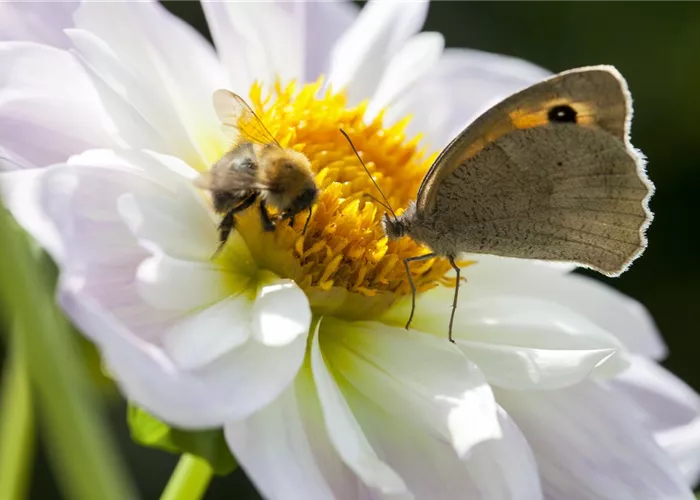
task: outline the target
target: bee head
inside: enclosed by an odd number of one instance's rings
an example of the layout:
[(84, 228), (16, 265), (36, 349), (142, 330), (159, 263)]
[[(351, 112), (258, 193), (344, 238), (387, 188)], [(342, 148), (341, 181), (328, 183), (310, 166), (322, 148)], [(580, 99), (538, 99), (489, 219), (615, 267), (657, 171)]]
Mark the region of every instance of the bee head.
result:
[(313, 204), (318, 195), (318, 189), (315, 183), (308, 159), (302, 154), (290, 149), (278, 149), (270, 149), (261, 164), (266, 166), (260, 170), (260, 177), (263, 185), (268, 186), (263, 195), (269, 203), (285, 213), (294, 214), (307, 209)]
[(306, 185), (298, 196), (294, 199), (290, 208), (290, 212), (296, 213), (307, 209), (316, 201), (318, 194), (318, 189), (315, 184), (316, 183), (311, 182)]

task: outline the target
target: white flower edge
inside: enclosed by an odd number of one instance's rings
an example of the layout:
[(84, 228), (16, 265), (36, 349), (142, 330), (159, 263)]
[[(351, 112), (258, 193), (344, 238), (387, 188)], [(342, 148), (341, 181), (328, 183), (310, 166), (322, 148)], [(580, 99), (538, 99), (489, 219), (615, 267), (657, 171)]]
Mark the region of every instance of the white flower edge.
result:
[[(311, 313), (305, 294), (293, 283), (270, 276), (256, 280), (249, 275), (217, 269), (209, 260), (216, 246), (215, 222), (188, 178), (179, 171), (190, 169), (179, 160), (140, 151), (91, 151), (46, 169), (4, 174), (13, 178), (32, 176), (33, 207), (39, 207), (34, 221), (25, 221), (25, 227), (43, 244), (58, 235), (62, 251), (56, 253), (61, 274), (60, 300), (69, 317), (101, 348), (106, 362), (129, 398), (169, 423), (188, 428), (214, 426), (247, 415), (274, 400), (295, 375), (304, 358)], [(203, 231), (202, 249), (186, 251), (185, 236)], [(240, 253), (240, 263), (253, 261), (244, 243), (232, 241), (232, 251)], [(122, 202), (127, 194), (141, 201), (125, 218)], [(220, 286), (223, 279), (238, 284), (239, 293)], [(18, 205), (10, 204), (10, 210), (21, 209), (28, 200), (24, 199)], [(55, 232), (43, 233), (47, 218)], [(16, 194), (9, 193), (6, 200), (18, 200)], [(192, 289), (196, 281), (205, 294)], [(136, 225), (135, 216), (145, 222)], [(90, 242), (76, 246), (77, 241)]]
[[(351, 323), (324, 319), (313, 335), (309, 362), (301, 369), (294, 384), (275, 402), (247, 419), (226, 424), (226, 436), (231, 448), (256, 486), (268, 498), (324, 499), (329, 498), (475, 498), (532, 500), (542, 497), (536, 466), (526, 441), (506, 414), (494, 404), (492, 395), (473, 365), (455, 348), (424, 334), (403, 335), (397, 330), (370, 323)], [(458, 427), (472, 437), (468, 453), (460, 454), (449, 442), (448, 424), (454, 430)], [(421, 373), (411, 373), (410, 367), (427, 355), (426, 361), (439, 357), (445, 364), (432, 365), (429, 381), (424, 382)], [(396, 347), (408, 357), (386, 356)], [(353, 353), (348, 353), (342, 339), (353, 341)], [(380, 337), (379, 345), (367, 341), (371, 334)], [(465, 370), (472, 372), (466, 380), (455, 376)], [(349, 354), (355, 359), (349, 364), (342, 361)], [(434, 399), (428, 396), (433, 392), (444, 395)]]
[(694, 496), (686, 481), (669, 456), (659, 447), (646, 427), (635, 404), (620, 391), (613, 390), (605, 384), (587, 381), (564, 390), (523, 392), (495, 390), (497, 399), (526, 436), (536, 458), (546, 498), (619, 500), (625, 498), (640, 500), (676, 499), (692, 500)]

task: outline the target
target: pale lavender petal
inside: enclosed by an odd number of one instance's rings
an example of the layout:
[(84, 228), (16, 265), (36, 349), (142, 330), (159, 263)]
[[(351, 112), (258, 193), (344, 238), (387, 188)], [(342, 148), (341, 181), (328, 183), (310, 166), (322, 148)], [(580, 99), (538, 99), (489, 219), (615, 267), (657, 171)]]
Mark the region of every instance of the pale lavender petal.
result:
[(336, 91), (346, 89), (350, 105), (372, 96), (381, 79), (386, 66), (395, 54), (399, 52), (409, 38), (420, 31), (426, 17), (428, 6), (427, 2), (390, 2), (378, 0), (372, 0), (366, 4), (353, 24), (338, 40), (331, 53), (328, 84)]
[(308, 82), (314, 81), (321, 75), (328, 76), (328, 70), (330, 62), (330, 53), (337, 40), (342, 36), (357, 18), (359, 10), (354, 3), (344, 0), (337, 1), (314, 1), (304, 2), (306, 10), (305, 61), (304, 79)]
[(306, 2), (203, 2), (203, 7), (219, 54), (228, 72), (232, 90), (245, 96), (255, 80), (271, 86), (279, 76), (284, 83), (292, 79), (302, 79), (304, 75), (304, 47), (306, 30), (315, 28), (307, 27), (305, 21)]
[(449, 443), (425, 427), (411, 424), (410, 418), (400, 418), (388, 413), (350, 386), (344, 384), (344, 394), (371, 444), (405, 480), (409, 490), (416, 500), (451, 499), (496, 500), (537, 500), (542, 498), (536, 463), (527, 442), (517, 427), (504, 411), (499, 410), (499, 423), (503, 433), (500, 437), (484, 441), (474, 447), (469, 455), (461, 460)]
[(657, 442), (675, 461), (690, 485), (696, 485), (700, 480), (700, 396), (690, 387), (671, 373), (656, 363), (640, 356), (634, 356), (630, 369), (611, 381), (611, 385), (633, 399), (643, 413), (643, 424), (653, 432)]
[[(150, 154), (133, 152), (91, 151), (71, 160), (72, 164), (55, 166), (42, 170), (28, 180), (36, 193), (41, 214), (52, 222), (61, 241), (63, 251), (58, 262), (61, 271), (60, 301), (71, 320), (101, 349), (107, 368), (121, 386), (126, 396), (164, 420), (179, 426), (200, 428), (221, 425), (228, 420), (246, 417), (274, 400), (294, 378), (303, 360), (306, 347), (306, 332), (297, 331), (294, 337), (271, 347), (251, 338), (226, 343), (227, 325), (205, 317), (194, 323), (188, 309), (162, 310), (151, 306), (140, 294), (139, 269), (149, 255), (123, 219), (119, 209), (119, 198), (131, 193), (144, 200), (177, 194), (173, 186), (189, 184), (189, 179), (171, 171), (171, 182), (164, 182), (162, 176), (170, 169), (165, 165), (158, 171), (141, 167), (157, 158)], [(216, 329), (206, 335), (217, 339), (217, 344), (210, 343), (208, 352), (183, 353), (183, 330), (203, 328)], [(199, 220), (194, 212), (204, 209), (194, 201), (180, 196), (180, 202), (188, 206), (194, 217), (181, 219), (183, 233), (188, 233), (188, 225)], [(179, 336), (177, 342), (163, 341), (168, 334)], [(191, 288), (181, 290), (181, 295), (201, 293)], [(281, 308), (279, 301), (268, 302), (268, 308)], [(252, 331), (252, 318), (248, 318), (249, 331)], [(144, 158), (142, 162), (134, 161), (140, 156)]]
[(370, 498), (369, 493), (355, 475), (341, 460), (330, 441), (324, 425), (321, 409), (308, 365), (298, 373), (296, 380), (273, 403), (246, 419), (227, 423), (225, 427), (226, 439), (241, 466), (262, 494), (270, 500), (321, 500)]
[(80, 64), (66, 51), (30, 42), (0, 42), (0, 135), (2, 139), (2, 151), (7, 165), (2, 168), (43, 166), (67, 160), (69, 156), (94, 147), (113, 147), (115, 143), (110, 133), (105, 112), (91, 83)]
[(405, 497), (409, 496), (404, 481), (392, 468), (391, 464), (382, 459), (367, 439), (363, 430), (349, 406), (333, 373), (319, 346), (318, 325), (310, 349), (310, 360), (313, 377), (318, 393), (320, 404), (330, 441), (343, 461), (362, 481), (365, 485), (383, 495)]
[(59, 48), (68, 48), (72, 45), (63, 32), (65, 28), (73, 27), (73, 14), (81, 2), (68, 0), (54, 1), (42, 1), (4, 0), (0, 5), (0, 41), (31, 41)]
[[(525, 294), (519, 296), (506, 294), (478, 296), (472, 288), (469, 294), (461, 293), (453, 327), (453, 338), (469, 359), (478, 365), (491, 385), (522, 390), (560, 388), (575, 384), (590, 377), (612, 377), (627, 368), (626, 351), (617, 338), (575, 311), (552, 302), (528, 298)], [(440, 287), (420, 295), (411, 327), (443, 339), (447, 336), (454, 290)], [(402, 325), (411, 310), (408, 298), (392, 308), (382, 319), (394, 325)], [(468, 282), (461, 285), (461, 291), (474, 286), (470, 277)]]
[(484, 374), (453, 345), (433, 336), (375, 322), (347, 322), (325, 317), (321, 327), (321, 345), (324, 357), (337, 374), (342, 376), (360, 392), (398, 419), (405, 419), (438, 434), (452, 446), (459, 456), (469, 455), (474, 447), (483, 442), (500, 437), (502, 432), (497, 420), (497, 406)]
[(501, 55), (466, 49), (447, 49), (437, 64), (401, 96), (394, 100), (386, 115), (387, 120), (395, 120), (408, 115), (414, 116), (408, 128), (409, 134), (424, 134), (426, 143), (432, 148), (440, 149), (447, 145), (453, 137), (482, 112), (509, 95), (549, 76), (549, 72), (535, 65), (520, 59)]
[(477, 263), (465, 269), (464, 274), (469, 282), (459, 290), (466, 301), (488, 297), (496, 297), (506, 295), (527, 297), (555, 303), (568, 308), (587, 318), (618, 338), (628, 350), (656, 359), (663, 358), (666, 353), (666, 347), (651, 316), (645, 307), (635, 300), (617, 291), (601, 281), (580, 275), (563, 273), (558, 270), (511, 259), (496, 259), (485, 256), (472, 256)]
[(539, 468), (545, 499), (589, 500), (593, 498), (601, 500), (693, 500), (693, 494), (673, 461), (655, 442), (650, 432), (644, 425), (637, 407), (622, 393), (593, 382), (584, 382), (564, 390), (518, 392), (514, 391), (496, 390), (496, 398), (519, 426), (533, 450)]
[(190, 26), (169, 13), (156, 2), (86, 2), (75, 12), (76, 28), (68, 32), (90, 73), (121, 134), (130, 146), (145, 148), (178, 156), (199, 169), (205, 168), (223, 154), (226, 142), (211, 104), (211, 95), (215, 89), (227, 86), (227, 79), (211, 45)]
[(128, 398), (168, 423), (185, 428), (206, 428), (222, 426), (227, 422), (247, 417), (275, 400), (293, 380), (304, 358), (306, 340), (303, 336), (282, 348), (269, 348), (255, 341), (249, 341), (202, 368), (192, 371), (183, 371), (157, 346), (138, 337), (111, 313), (86, 294), (80, 277), (62, 275), (59, 301), (76, 326), (97, 345), (101, 352), (107, 368)]
[[(444, 38), (440, 33), (430, 32), (422, 32), (411, 37), (399, 51), (389, 61), (365, 113), (365, 120), (372, 120), (384, 109), (391, 106), (393, 102), (402, 98), (404, 93), (422, 78), (431, 73), (435, 65), (438, 61), (444, 49)], [(391, 125), (391, 118), (386, 125)]]

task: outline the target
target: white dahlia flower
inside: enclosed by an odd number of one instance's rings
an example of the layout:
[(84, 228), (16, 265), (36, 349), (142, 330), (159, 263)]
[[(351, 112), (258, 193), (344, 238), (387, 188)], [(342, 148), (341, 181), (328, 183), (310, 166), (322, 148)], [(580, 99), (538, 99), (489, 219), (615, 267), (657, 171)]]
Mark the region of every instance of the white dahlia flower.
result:
[[(656, 363), (666, 352), (648, 312), (637, 302), (590, 278), (572, 274), (570, 266), (469, 255), (451, 345), (446, 338), (452, 291), (448, 262), (434, 258), (411, 270), (420, 292), (412, 330), (403, 329), (410, 301), (402, 259), (423, 250), (408, 239), (387, 243), (378, 224), (382, 211), (364, 196), (372, 186), (338, 129), (347, 130), (394, 207), (407, 205), (433, 157), (463, 125), (493, 102), (546, 76), (547, 72), (522, 60), (468, 50), (444, 49), (441, 34), (420, 32), (428, 4), (372, 1), (359, 13), (351, 4), (278, 2), (202, 3), (217, 49), (155, 2), (3, 3), (0, 7), (0, 145), (4, 159), (3, 199), (19, 222), (49, 251), (60, 267), (59, 301), (68, 316), (99, 348), (109, 370), (127, 398), (169, 424), (182, 429), (223, 428), (229, 448), (264, 497), (271, 499), (390, 498), (443, 499), (689, 499), (700, 468), (700, 398)], [(212, 92), (225, 87), (245, 97), (280, 143), (307, 155), (321, 192), (305, 235), (302, 220), (263, 233), (255, 214), (243, 214), (223, 251), (215, 257), (218, 220), (207, 197), (191, 181), (226, 152), (227, 145), (211, 103)]]

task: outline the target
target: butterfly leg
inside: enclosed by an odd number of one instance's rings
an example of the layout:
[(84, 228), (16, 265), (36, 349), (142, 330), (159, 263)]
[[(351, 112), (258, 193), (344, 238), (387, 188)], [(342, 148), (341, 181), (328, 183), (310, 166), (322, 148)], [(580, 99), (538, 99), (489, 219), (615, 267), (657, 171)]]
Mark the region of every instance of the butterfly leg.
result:
[(261, 200), (260, 207), (260, 214), (263, 230), (268, 231), (275, 231), (275, 224), (271, 219), (266, 206), (264, 200)]
[(434, 253), (430, 253), (424, 255), (407, 258), (403, 260), (404, 265), (411, 290), (412, 294), (412, 302), (411, 311), (407, 322), (405, 327), (408, 331), (414, 314), (417, 290), (414, 283), (410, 272), (409, 263), (411, 262), (425, 260), (435, 257), (437, 255)]
[(456, 311), (457, 304), (460, 284), (461, 279), (460, 275), (461, 271), (454, 261), (454, 257), (448, 257), (450, 263), (452, 267), (456, 273), (456, 278), (455, 291), (453, 299), (452, 309), (450, 319), (448, 333), (448, 337), (450, 342), (454, 343), (452, 335), (453, 324)]

